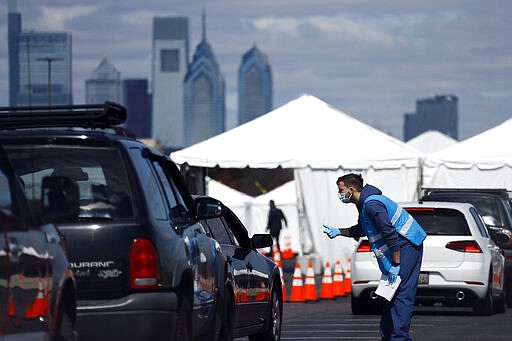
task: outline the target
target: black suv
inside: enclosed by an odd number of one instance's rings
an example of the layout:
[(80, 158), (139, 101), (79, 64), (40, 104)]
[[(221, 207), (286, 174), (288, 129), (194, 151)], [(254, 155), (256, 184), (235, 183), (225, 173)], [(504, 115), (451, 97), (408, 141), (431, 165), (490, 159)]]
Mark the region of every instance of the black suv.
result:
[[(424, 190), (424, 194), (420, 201), (437, 201), (464, 202), (472, 204), (478, 210), (489, 230), (491, 237), (502, 250), (505, 256), (505, 287), (507, 303), (508, 308), (512, 308), (512, 237), (512, 207), (509, 198), (509, 192), (505, 189), (453, 189), (429, 188)], [(497, 232), (499, 232), (509, 236), (509, 240), (505, 243), (499, 239)]]
[[(62, 236), (53, 224), (43, 224), (33, 215), (19, 179), (14, 173), (3, 150), (0, 145), (0, 322), (0, 335), (7, 336), (8, 340), (16, 339), (75, 340), (74, 324), (76, 320), (76, 291), (74, 278), (65, 254)], [(43, 179), (42, 191), (61, 203), (72, 201), (73, 185), (65, 179), (56, 177)], [(54, 208), (55, 200), (44, 200), (43, 210), (50, 213)], [(66, 197), (59, 193), (69, 193)]]
[(33, 208), (41, 214), (41, 180), (47, 176), (59, 176), (69, 178), (79, 186), (79, 197), (76, 217), (60, 218), (57, 225), (65, 237), (68, 257), (77, 282), (77, 330), (81, 340), (187, 340), (204, 334), (208, 339), (218, 338), (221, 329), (222, 305), (217, 303), (223, 282), (225, 260), (218, 243), (207, 235), (198, 220), (207, 218), (195, 213), (204, 211), (194, 203), (175, 164), (166, 156), (136, 140), (128, 130), (120, 127), (126, 119), (126, 108), (114, 103), (107, 102), (101, 105), (89, 105), (3, 108), (0, 116), (0, 141), (4, 146), (15, 171), (25, 184), (25, 190)]

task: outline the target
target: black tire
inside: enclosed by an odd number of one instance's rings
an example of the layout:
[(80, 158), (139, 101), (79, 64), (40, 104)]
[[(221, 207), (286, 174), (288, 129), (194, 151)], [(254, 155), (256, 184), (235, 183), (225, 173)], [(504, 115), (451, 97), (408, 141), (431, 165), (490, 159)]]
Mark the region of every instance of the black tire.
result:
[(233, 341), (234, 315), (234, 302), (233, 295), (229, 289), (225, 287), (225, 295), (224, 304), (222, 310), (222, 319), (219, 337), (218, 341)]
[(481, 299), (477, 299), (473, 307), (473, 312), (475, 315), (479, 315), (484, 316), (492, 315), (493, 311), (493, 300), (490, 285), (491, 285), (491, 281), (489, 281), (487, 291), (485, 297)]
[(180, 300), (179, 308), (176, 321), (176, 326), (175, 341), (192, 341), (192, 307), (190, 302), (188, 298), (183, 296)]
[[(270, 309), (268, 317), (269, 320), (267, 324), (268, 329), (261, 333), (255, 334), (249, 336), (249, 341), (279, 341), (281, 336), (282, 312), (282, 293), (278, 290), (273, 289), (270, 303), (271, 303)], [(273, 285), (276, 286), (277, 284)]]
[(67, 312), (61, 305), (58, 310), (57, 317), (56, 329), (54, 335), (54, 341), (76, 341), (76, 333), (74, 329), (74, 325), (68, 311)]
[(374, 300), (370, 298), (361, 298), (363, 297), (355, 298), (351, 293), (351, 310), (354, 315), (375, 315), (380, 313), (382, 309), (382, 305), (378, 298)]
[(506, 300), (506, 296), (505, 292), (502, 292), (499, 299), (493, 303), (493, 312), (498, 314), (503, 313), (505, 313), (507, 304)]

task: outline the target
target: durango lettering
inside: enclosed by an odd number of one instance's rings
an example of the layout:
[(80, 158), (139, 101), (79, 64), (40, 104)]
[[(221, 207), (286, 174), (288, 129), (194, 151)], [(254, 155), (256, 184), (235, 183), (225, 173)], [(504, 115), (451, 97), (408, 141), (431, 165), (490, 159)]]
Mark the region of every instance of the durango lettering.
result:
[(114, 261), (92, 261), (88, 262), (70, 262), (70, 266), (72, 269), (89, 268), (107, 268), (114, 264)]

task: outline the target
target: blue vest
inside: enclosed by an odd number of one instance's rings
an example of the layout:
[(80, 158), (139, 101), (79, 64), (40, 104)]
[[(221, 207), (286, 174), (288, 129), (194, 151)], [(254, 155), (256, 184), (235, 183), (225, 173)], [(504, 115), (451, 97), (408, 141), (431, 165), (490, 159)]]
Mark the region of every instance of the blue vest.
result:
[(375, 255), (378, 261), (379, 267), (382, 273), (386, 274), (389, 270), (392, 264), (391, 250), (389, 248), (379, 229), (375, 225), (366, 212), (365, 206), (368, 201), (375, 200), (379, 201), (385, 205), (390, 222), (396, 229), (396, 231), (415, 245), (420, 245), (427, 236), (424, 230), (410, 214), (396, 203), (390, 199), (382, 195), (369, 195), (364, 201), (359, 222), (370, 243), (371, 248)]

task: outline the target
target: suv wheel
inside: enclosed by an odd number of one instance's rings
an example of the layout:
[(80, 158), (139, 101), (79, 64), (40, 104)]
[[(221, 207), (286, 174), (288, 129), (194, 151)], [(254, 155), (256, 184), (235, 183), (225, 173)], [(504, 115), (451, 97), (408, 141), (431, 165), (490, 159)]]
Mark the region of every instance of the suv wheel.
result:
[(192, 309), (191, 304), (187, 298), (184, 296), (180, 298), (180, 303), (176, 323), (176, 334), (175, 341), (192, 341)]
[(71, 318), (67, 312), (61, 304), (58, 310), (56, 328), (54, 337), (54, 341), (72, 341), (76, 340), (74, 328)]

